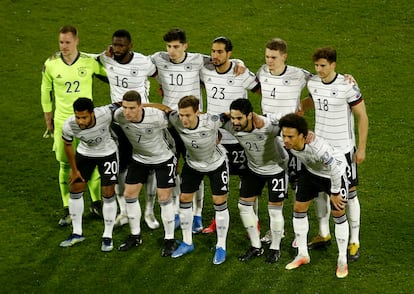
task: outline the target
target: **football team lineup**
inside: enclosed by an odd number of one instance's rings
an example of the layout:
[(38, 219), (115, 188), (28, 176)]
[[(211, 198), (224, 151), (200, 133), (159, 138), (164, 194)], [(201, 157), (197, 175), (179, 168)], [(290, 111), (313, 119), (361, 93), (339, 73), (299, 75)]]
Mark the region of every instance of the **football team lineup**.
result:
[[(238, 175), (240, 180), (238, 207), (241, 220), (250, 240), (250, 248), (238, 258), (243, 262), (264, 254), (263, 242), (270, 243), (265, 262), (270, 264), (278, 262), (281, 254), (280, 245), (284, 232), (283, 204), (290, 183), (295, 196), (293, 219), (294, 240), (292, 244), (297, 250), (297, 255), (285, 268), (290, 271), (310, 262), (309, 250), (330, 245), (329, 217), (333, 216), (338, 253), (336, 276), (344, 279), (348, 274), (348, 263), (359, 259), (359, 204), (356, 188), (358, 181), (355, 164), (364, 162), (368, 128), (368, 119), (363, 98), (354, 78), (336, 73), (336, 50), (331, 47), (317, 48), (313, 55), (316, 74), (286, 64), (287, 43), (279, 38), (268, 40), (265, 51), (265, 62), (255, 75), (238, 59), (232, 59), (233, 44), (229, 38), (221, 36), (212, 40), (210, 56), (187, 52), (186, 32), (178, 28), (171, 29), (164, 36), (166, 51), (147, 56), (133, 51), (130, 32), (122, 29), (113, 32), (112, 43), (103, 54), (87, 55), (78, 51), (78, 35), (76, 27), (68, 25), (59, 30), (60, 51), (45, 61), (42, 73), (42, 105), (47, 129), (43, 136), (53, 138), (56, 157), (60, 164), (59, 177), (64, 213), (58, 225), (73, 227), (69, 238), (60, 243), (60, 247), (70, 247), (83, 241), (82, 216), (84, 212), (84, 190), (88, 185), (92, 201), (92, 211), (104, 219), (101, 251), (108, 252), (114, 249), (112, 234), (114, 227), (129, 224), (131, 235), (118, 247), (118, 251), (127, 251), (141, 245), (141, 209), (139, 195), (145, 183), (146, 201), (144, 219), (149, 228), (159, 228), (160, 224), (154, 215), (155, 198), (160, 203), (164, 242), (160, 256), (178, 258), (194, 251), (193, 233), (216, 233), (217, 239), (212, 264), (219, 265), (226, 261), (226, 243), (230, 220), (227, 201), (230, 175)], [(112, 105), (95, 107), (91, 99), (93, 76), (109, 83)], [(257, 199), (267, 185), (270, 230), (261, 238), (258, 226)], [(202, 221), (205, 175), (209, 180), (215, 214), (212, 224), (203, 230)], [(308, 243), (306, 235), (309, 229), (307, 211), (314, 197), (318, 206), (319, 234)], [(162, 100), (161, 104), (149, 103), (149, 76), (157, 79)], [(256, 114), (248, 97), (248, 90), (261, 96), (262, 115)], [(310, 133), (303, 114), (311, 109), (315, 110), (315, 131)], [(357, 121), (359, 139), (356, 143), (353, 127), (354, 115)], [(183, 240), (177, 243), (173, 232), (180, 227)], [(184, 158), (181, 173), (177, 174), (177, 160)], [(207, 113), (200, 112), (204, 91)], [(305, 87), (310, 95), (300, 99)]]

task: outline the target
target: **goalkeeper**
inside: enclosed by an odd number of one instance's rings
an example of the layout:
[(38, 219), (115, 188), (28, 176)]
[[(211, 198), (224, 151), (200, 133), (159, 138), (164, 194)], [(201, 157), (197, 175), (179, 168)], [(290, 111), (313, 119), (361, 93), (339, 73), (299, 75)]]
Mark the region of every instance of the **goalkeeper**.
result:
[[(92, 92), (93, 76), (106, 76), (105, 71), (94, 58), (78, 51), (77, 47), (79, 42), (77, 30), (74, 26), (63, 26), (59, 31), (59, 45), (60, 51), (54, 54), (45, 61), (42, 71), (41, 96), (41, 103), (48, 132), (54, 139), (53, 149), (55, 152), (56, 158), (59, 163), (59, 185), (64, 209), (64, 213), (62, 217), (59, 221), (59, 225), (64, 226), (71, 224), (71, 221), (68, 209), (69, 195), (69, 187), (68, 182), (70, 171), (70, 167), (64, 151), (62, 136), (62, 127), (64, 122), (69, 116), (73, 114), (73, 102), (80, 97), (92, 97)], [(100, 215), (101, 207), (100, 177), (98, 171), (95, 169), (88, 184), (92, 200), (92, 205), (91, 209), (93, 213)], [(54, 116), (53, 113), (53, 99), (54, 101)], [(75, 147), (78, 141), (74, 142)]]

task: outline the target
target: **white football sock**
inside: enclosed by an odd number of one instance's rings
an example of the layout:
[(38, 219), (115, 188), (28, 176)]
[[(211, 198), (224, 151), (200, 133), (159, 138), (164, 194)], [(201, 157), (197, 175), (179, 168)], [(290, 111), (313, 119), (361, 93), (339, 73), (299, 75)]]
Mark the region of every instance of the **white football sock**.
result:
[(227, 206), (227, 202), (222, 203), (224, 204), (218, 205), (214, 205), (215, 213), (216, 224), (217, 242), (216, 247), (222, 247), (225, 251), (226, 249), (226, 242), (229, 225), (230, 218), (229, 211)]
[(338, 248), (339, 256), (339, 258), (345, 259), (346, 262), (347, 251), (349, 236), (349, 224), (347, 220), (346, 214), (342, 215), (344, 216), (338, 217), (334, 217), (335, 227), (335, 236)]
[(174, 218), (174, 213), (172, 199), (168, 199), (167, 201), (163, 202), (159, 201), (159, 204), (161, 208), (161, 217), (164, 229), (164, 239), (174, 239), (174, 229), (175, 225)]
[(347, 208), (350, 227), (350, 238), (349, 243), (354, 243), (359, 244), (360, 242), (359, 238), (360, 226), (360, 205), (359, 200), (357, 195), (357, 191), (350, 191), (348, 200), (347, 204)]
[(317, 218), (318, 216), (319, 228), (319, 235), (323, 237), (327, 237), (330, 233), (330, 229), (329, 224), (331, 209), (329, 196), (325, 193), (324, 192), (320, 192), (316, 198), (314, 200), (315, 207)]
[(270, 246), (270, 249), (280, 250), (280, 245), (284, 228), (283, 206), (283, 204), (280, 206), (268, 205), (268, 209), (270, 220), (270, 226), (271, 232), (272, 242)]
[(193, 213), (192, 202), (185, 203), (181, 202), (180, 203), (179, 215), (180, 219), (180, 224), (182, 231), (183, 238), (183, 242), (189, 245), (193, 244), (192, 237), (192, 231), (193, 217)]
[(256, 248), (260, 248), (262, 247), (259, 234), (257, 227), (258, 218), (253, 209), (253, 202), (247, 202), (239, 200), (238, 205), (238, 207), (240, 212), (240, 216), (244, 226), (246, 229), (249, 236), (251, 242), (251, 246), (255, 247)]
[(308, 219), (307, 212), (300, 213), (294, 212), (293, 223), (293, 227), (295, 234), (296, 241), (298, 248), (298, 255), (303, 256), (309, 256), (307, 244), (307, 236), (309, 229), (309, 224)]
[(79, 192), (81, 193), (70, 193), (69, 204), (69, 212), (71, 217), (73, 229), (73, 233), (75, 234), (82, 235), (83, 231), (82, 230), (82, 218), (84, 210), (84, 205), (83, 192)]
[(125, 198), (126, 202), (126, 210), (129, 222), (131, 233), (133, 235), (139, 235), (141, 232), (140, 224), (142, 212), (141, 211), (140, 202), (138, 201), (138, 197), (136, 198)]
[(115, 221), (117, 212), (117, 204), (116, 200), (114, 196), (107, 198), (103, 197), (103, 204), (102, 211), (104, 222), (104, 228), (103, 237), (105, 237), (112, 238), (112, 234)]

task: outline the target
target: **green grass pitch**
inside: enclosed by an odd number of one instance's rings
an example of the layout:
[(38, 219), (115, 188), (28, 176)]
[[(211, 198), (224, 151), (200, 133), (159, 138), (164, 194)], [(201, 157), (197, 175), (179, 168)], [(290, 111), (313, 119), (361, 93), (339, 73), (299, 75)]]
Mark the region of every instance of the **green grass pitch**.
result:
[[(414, 7), (409, 0), (355, 1), (324, 0), (318, 1), (233, 0), (167, 1), (163, 0), (145, 1), (52, 1), (5, 0), (0, 3), (0, 27), (2, 31), (0, 57), (0, 111), (0, 293), (298, 293), (410, 293), (414, 291), (413, 273), (414, 253), (413, 249), (414, 201), (412, 186), (414, 175), (413, 167), (414, 101), (412, 97), (414, 32)], [(247, 263), (238, 262), (237, 256), (245, 251), (249, 245), (237, 209), (237, 179), (232, 177), (230, 201), (231, 225), (228, 237), (228, 259), (220, 267), (212, 264), (216, 236), (194, 236), (195, 252), (177, 260), (160, 256), (163, 234), (161, 229), (151, 231), (143, 224), (143, 245), (137, 250), (104, 254), (99, 250), (103, 223), (88, 216), (89, 202), (85, 206), (84, 230), (86, 241), (72, 248), (62, 249), (57, 245), (70, 234), (70, 228), (61, 228), (56, 224), (62, 211), (57, 181), (58, 166), (51, 151), (51, 141), (41, 138), (45, 128), (40, 103), (41, 70), (44, 60), (58, 48), (58, 27), (68, 23), (79, 27), (81, 51), (99, 53), (111, 42), (112, 32), (123, 27), (131, 32), (135, 50), (148, 55), (164, 49), (163, 34), (172, 27), (181, 27), (187, 31), (190, 51), (209, 54), (211, 41), (220, 34), (229, 37), (234, 44), (233, 57), (242, 59), (254, 73), (264, 62), (264, 47), (267, 40), (274, 37), (284, 38), (289, 44), (288, 63), (313, 71), (311, 56), (314, 49), (320, 46), (334, 45), (338, 52), (337, 72), (352, 74), (357, 79), (366, 102), (370, 125), (366, 162), (359, 166), (360, 178), (359, 196), (362, 210), (361, 231), (361, 259), (349, 265), (349, 276), (342, 281), (334, 277), (337, 251), (335, 241), (328, 250), (311, 252), (311, 264), (289, 272), (283, 268), (296, 254), (290, 246), (292, 239), (292, 198), (286, 200), (284, 209), (286, 237), (282, 242), (282, 255), (280, 263), (268, 266), (262, 257)], [(109, 87), (98, 80), (95, 84), (95, 99), (97, 106), (109, 103)], [(205, 191), (204, 225), (208, 224), (213, 214), (209, 190)], [(260, 198), (260, 212), (263, 231), (268, 227), (266, 196)], [(129, 234), (128, 227), (114, 231), (115, 247)], [(310, 237), (317, 232), (317, 221), (312, 207), (310, 213)], [(255, 107), (260, 110), (259, 95), (250, 95)], [(156, 81), (151, 79), (153, 101), (159, 100), (155, 90)], [(176, 237), (181, 240), (181, 232), (177, 231)]]

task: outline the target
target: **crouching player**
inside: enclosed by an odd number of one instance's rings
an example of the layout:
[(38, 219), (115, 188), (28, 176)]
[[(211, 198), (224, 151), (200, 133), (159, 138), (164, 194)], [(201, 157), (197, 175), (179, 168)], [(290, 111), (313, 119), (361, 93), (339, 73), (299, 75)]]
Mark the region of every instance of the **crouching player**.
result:
[[(117, 182), (118, 166), (117, 146), (111, 136), (110, 129), (112, 118), (112, 111), (110, 106), (99, 107), (95, 108), (91, 99), (87, 98), (79, 98), (73, 103), (74, 114), (66, 120), (63, 127), (62, 138), (64, 142), (64, 149), (70, 164), (71, 169), (69, 181), (70, 188), (69, 211), (72, 220), (73, 230), (68, 239), (60, 243), (60, 247), (69, 247), (85, 240), (82, 230), (82, 217), (84, 210), (83, 192), (88, 181), (95, 167), (98, 167), (101, 178), (103, 205), (104, 233), (103, 231), (101, 250), (107, 252), (113, 249), (112, 233), (117, 211), (117, 207), (114, 188)], [(73, 147), (73, 142), (74, 138), (78, 138), (80, 142), (75, 151)]]
[(339, 278), (344, 278), (348, 275), (347, 254), (347, 247), (349, 236), (349, 227), (345, 211), (345, 207), (348, 195), (348, 186), (346, 172), (347, 163), (346, 159), (342, 153), (334, 148), (322, 139), (317, 137), (310, 143), (305, 142), (308, 132), (308, 127), (304, 118), (295, 114), (289, 114), (282, 117), (279, 122), (285, 147), (293, 153), (304, 165), (303, 170), (299, 177), (293, 216), (293, 226), (298, 247), (298, 254), (293, 261), (286, 265), (286, 269), (291, 270), (310, 262), (307, 244), (307, 236), (309, 229), (309, 225), (307, 212), (313, 198), (317, 197), (319, 192), (324, 192), (330, 195), (331, 211), (335, 225), (335, 234), (339, 253), (337, 263), (336, 276)]

